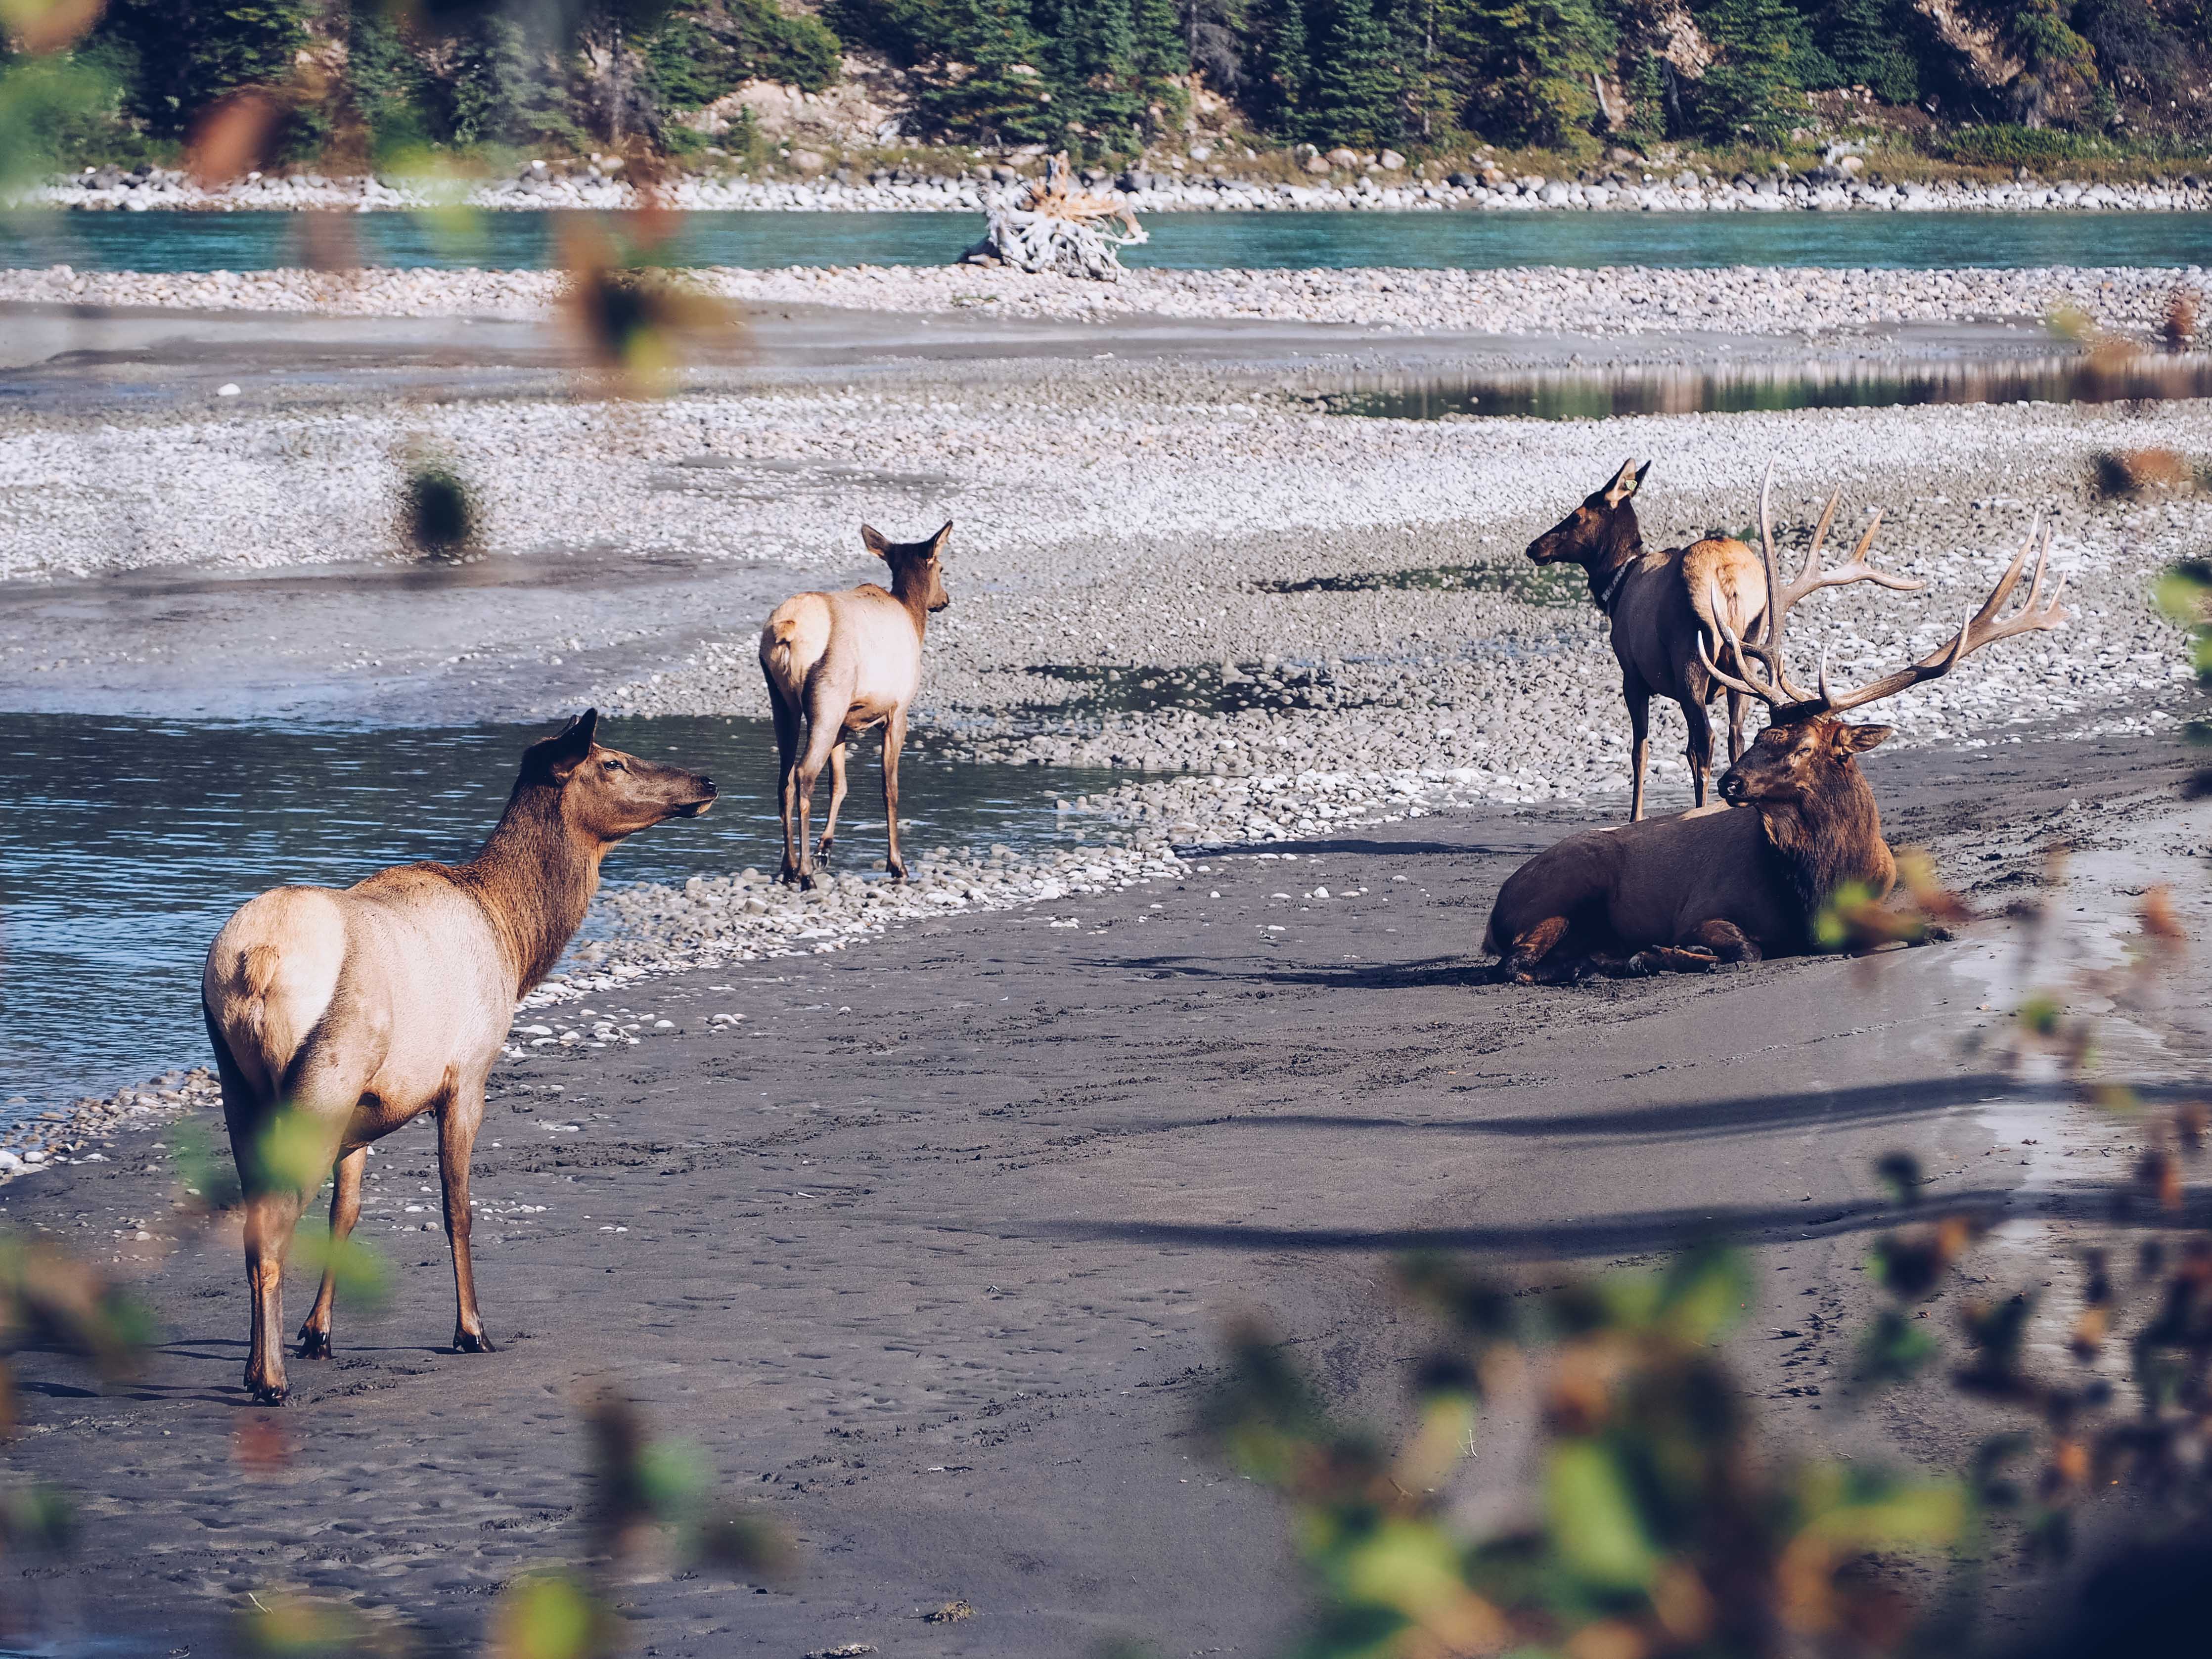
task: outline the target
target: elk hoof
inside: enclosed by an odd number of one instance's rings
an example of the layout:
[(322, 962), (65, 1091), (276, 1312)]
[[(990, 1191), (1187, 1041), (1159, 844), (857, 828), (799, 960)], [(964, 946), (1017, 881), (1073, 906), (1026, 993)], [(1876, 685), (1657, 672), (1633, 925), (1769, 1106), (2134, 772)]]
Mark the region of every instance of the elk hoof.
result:
[(332, 1357), (332, 1348), (329, 1333), (304, 1324), (299, 1332), (297, 1353), (300, 1358), (325, 1359)]
[(819, 865), (826, 865), (829, 861), (834, 845), (833, 839), (824, 836), (818, 844), (815, 854), (815, 864)]
[(463, 1353), (493, 1353), (495, 1350), (489, 1337), (481, 1332), (473, 1333), (457, 1329), (453, 1341), (454, 1352)]
[(279, 1406), (286, 1403), (289, 1393), (288, 1384), (282, 1377), (273, 1382), (258, 1382), (249, 1375), (245, 1381), (245, 1387), (255, 1403), (264, 1406)]

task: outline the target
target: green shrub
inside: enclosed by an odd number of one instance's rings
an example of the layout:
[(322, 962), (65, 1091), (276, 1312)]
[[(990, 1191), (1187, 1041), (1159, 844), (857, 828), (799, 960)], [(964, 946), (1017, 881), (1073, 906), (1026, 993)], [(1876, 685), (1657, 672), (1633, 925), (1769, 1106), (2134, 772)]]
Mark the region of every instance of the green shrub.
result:
[(1963, 128), (1939, 140), (1935, 149), (1939, 158), (1965, 165), (1997, 167), (2038, 167), (2069, 161), (2109, 157), (2119, 153), (2115, 144), (2094, 136), (2048, 128), (2033, 128), (2007, 124)]
[(679, 9), (644, 41), (643, 52), (654, 94), (664, 108), (680, 112), (704, 107), (750, 78), (776, 81), (817, 93), (835, 82), (842, 65), (842, 48), (837, 36), (816, 16), (786, 16), (769, 0), (693, 0)]

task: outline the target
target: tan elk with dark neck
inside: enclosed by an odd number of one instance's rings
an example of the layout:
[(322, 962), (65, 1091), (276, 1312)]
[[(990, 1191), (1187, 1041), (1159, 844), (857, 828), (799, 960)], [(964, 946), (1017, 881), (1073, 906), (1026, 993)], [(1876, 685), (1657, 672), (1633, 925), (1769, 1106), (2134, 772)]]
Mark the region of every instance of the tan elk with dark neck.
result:
[[(1669, 697), (1679, 704), (1688, 731), (1686, 755), (1692, 770), (1695, 805), (1705, 805), (1713, 753), (1708, 705), (1725, 690), (1728, 700), (1729, 753), (1732, 763), (1742, 756), (1747, 694), (1716, 678), (1705, 665), (1706, 654), (1718, 655), (1724, 631), (1748, 637), (1766, 613), (1767, 596), (1759, 558), (1741, 540), (1712, 536), (1683, 546), (1650, 550), (1644, 546), (1632, 498), (1652, 465), (1631, 461), (1556, 526), (1528, 544), (1526, 556), (1538, 564), (1573, 562), (1585, 568), (1593, 602), (1607, 615), (1632, 730), (1631, 821), (1642, 819), (1649, 744), (1649, 704), (1654, 695)], [(1850, 563), (1831, 571), (1820, 568), (1818, 556), (1840, 499), (1832, 496), (1814, 532), (1809, 587), (1788, 594), (1791, 604), (1814, 588), (1868, 581), (1907, 592), (1922, 584), (1875, 570), (1863, 560), (1881, 521), (1877, 514)]]
[(1969, 654), (2001, 640), (2063, 624), (2063, 579), (2045, 596), (2050, 536), (2044, 534), (2027, 599), (2004, 615), (2039, 537), (2034, 526), (1987, 599), (1940, 650), (1865, 686), (1839, 694), (1829, 686), (1824, 654), (1813, 690), (1791, 679), (1784, 665), (1784, 628), (1793, 604), (1822, 584), (1817, 536), (1793, 580), (1781, 581), (1771, 528), (1771, 466), (1761, 492), (1760, 529), (1767, 605), (1755, 639), (1724, 628), (1720, 650), (1700, 652), (1703, 669), (1718, 684), (1767, 706), (1771, 723), (1720, 781), (1725, 805), (1574, 835), (1527, 861), (1503, 884), (1483, 941), (1507, 978), (1566, 977), (1590, 964), (1623, 960), (1639, 967), (1703, 967), (1809, 950), (1818, 917), (1841, 889), (1854, 884), (1878, 900), (1889, 895), (1897, 874), (1874, 796), (1856, 759), (1887, 738), (1891, 727), (1847, 723), (1837, 716), (1949, 673)]
[[(289, 1388), (281, 1344), (283, 1268), (295, 1226), (327, 1171), (336, 1168), (330, 1231), (335, 1248), (358, 1218), (368, 1145), (425, 1113), (436, 1116), (444, 1214), (457, 1290), (456, 1350), (491, 1351), (476, 1297), (471, 1252), (470, 1160), (485, 1105), (484, 1086), (520, 999), (551, 969), (582, 921), (598, 884), (601, 860), (623, 838), (664, 820), (703, 813), (717, 793), (710, 778), (598, 745), (594, 710), (528, 749), (501, 819), (475, 858), (456, 867), (426, 862), (384, 869), (348, 889), (281, 886), (247, 902), (222, 928), (204, 965), (202, 1004), (220, 1075), (229, 1137), (243, 1188), (244, 1247), (252, 1311), (246, 1387), (264, 1402), (283, 1400)], [(301, 1357), (329, 1356), (335, 1281), (326, 1267), (314, 1305), (298, 1334)]]
[[(898, 844), (898, 768), (910, 706), (918, 691), (928, 617), (949, 606), (939, 561), (953, 526), (949, 521), (924, 542), (893, 544), (867, 525), (860, 532), (864, 544), (890, 568), (890, 590), (867, 582), (842, 592), (799, 593), (777, 607), (760, 635), (759, 655), (770, 699), (780, 762), (779, 795), (784, 842), (781, 878), (805, 889), (814, 885), (813, 866), (828, 860), (848, 786), (847, 747), (850, 738), (880, 723), (884, 727), (882, 767), (888, 848), (886, 867), (899, 880), (907, 874)], [(832, 771), (831, 797), (819, 844), (809, 858), (809, 817), (814, 787), (826, 763)]]

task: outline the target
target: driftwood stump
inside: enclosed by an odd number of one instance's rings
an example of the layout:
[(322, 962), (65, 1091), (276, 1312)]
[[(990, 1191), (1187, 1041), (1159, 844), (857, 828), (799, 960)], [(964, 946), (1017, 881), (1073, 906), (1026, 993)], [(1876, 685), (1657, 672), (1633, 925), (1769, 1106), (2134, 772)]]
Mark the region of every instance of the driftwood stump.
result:
[(1064, 153), (1048, 160), (1044, 180), (1024, 180), (990, 201), (985, 236), (963, 255), (963, 263), (1000, 264), (1030, 273), (1053, 273), (1111, 282), (1121, 275), (1117, 250), (1149, 240), (1119, 196), (1094, 195), (1074, 191), (1066, 156)]

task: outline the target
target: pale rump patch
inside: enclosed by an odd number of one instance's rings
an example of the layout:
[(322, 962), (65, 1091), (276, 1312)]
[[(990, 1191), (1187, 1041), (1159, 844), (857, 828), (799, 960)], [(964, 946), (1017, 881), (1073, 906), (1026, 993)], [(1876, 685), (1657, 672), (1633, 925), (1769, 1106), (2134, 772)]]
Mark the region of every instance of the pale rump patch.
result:
[(259, 1089), (273, 1090), (290, 1060), (325, 1013), (336, 992), (347, 950), (345, 921), (334, 894), (319, 888), (286, 887), (262, 894), (234, 913), (211, 947), (203, 976), (203, 999), (242, 1073)]
[(1717, 652), (1723, 637), (1714, 624), (1723, 623), (1739, 638), (1748, 638), (1765, 611), (1765, 572), (1757, 552), (1741, 541), (1723, 538), (1709, 538), (1696, 542), (1683, 551), (1680, 566), (1683, 582), (1698, 620)]
[(772, 614), (763, 632), (760, 654), (764, 671), (796, 702), (810, 672), (827, 651), (834, 622), (829, 597), (820, 592), (805, 592), (785, 600)]

